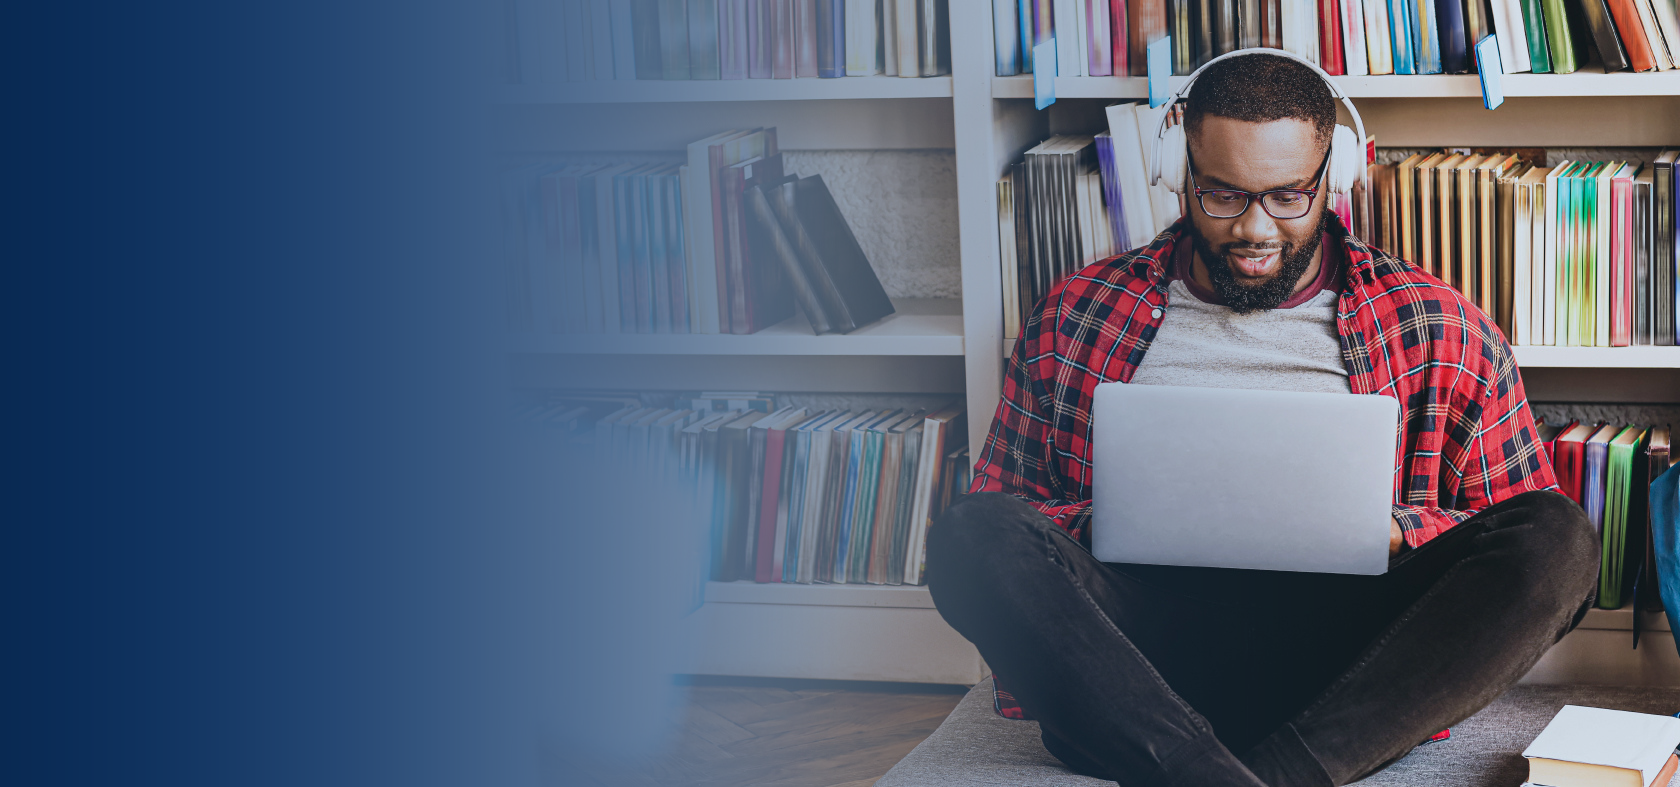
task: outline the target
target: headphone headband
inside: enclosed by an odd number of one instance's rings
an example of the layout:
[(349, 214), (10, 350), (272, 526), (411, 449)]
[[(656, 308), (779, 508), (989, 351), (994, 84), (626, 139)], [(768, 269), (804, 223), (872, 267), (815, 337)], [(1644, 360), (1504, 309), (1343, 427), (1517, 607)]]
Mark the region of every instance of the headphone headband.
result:
[(1173, 114), (1170, 110), (1173, 106), (1186, 100), (1193, 86), (1202, 73), (1215, 64), (1233, 58), (1256, 55), (1268, 55), (1287, 59), (1305, 66), (1319, 76), (1330, 90), (1332, 97), (1340, 101), (1347, 109), (1355, 125), (1359, 162), (1359, 177), (1364, 186), (1365, 210), (1361, 215), (1360, 237), (1368, 237), (1370, 186), (1365, 153), (1366, 135), (1361, 116), (1351, 100), (1327, 72), (1309, 60), (1294, 53), (1279, 49), (1267, 48), (1246, 48), (1227, 53), (1213, 58), (1190, 74), (1185, 83), (1166, 104), (1152, 145), (1150, 183), (1158, 183), (1161, 178), (1161, 144)]

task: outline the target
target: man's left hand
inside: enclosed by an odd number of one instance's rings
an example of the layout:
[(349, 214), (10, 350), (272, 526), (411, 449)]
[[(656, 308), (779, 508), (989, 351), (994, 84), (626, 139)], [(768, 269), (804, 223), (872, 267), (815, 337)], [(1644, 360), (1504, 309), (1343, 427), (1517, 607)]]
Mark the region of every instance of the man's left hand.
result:
[(1403, 532), (1396, 519), (1391, 516), (1391, 529), (1389, 549), (1391, 557), (1396, 556), (1404, 544)]

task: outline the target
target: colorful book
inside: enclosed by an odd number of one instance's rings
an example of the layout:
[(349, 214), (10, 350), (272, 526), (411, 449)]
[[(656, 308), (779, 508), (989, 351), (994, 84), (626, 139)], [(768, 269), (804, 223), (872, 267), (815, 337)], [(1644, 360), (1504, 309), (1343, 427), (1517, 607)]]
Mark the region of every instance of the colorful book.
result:
[(1628, 426), (1620, 431), (1608, 444), (1607, 451), (1600, 579), (1597, 606), (1607, 609), (1618, 609), (1628, 600), (1639, 561), (1643, 558), (1642, 550), (1644, 535), (1642, 528), (1631, 526), (1636, 516), (1642, 526), (1646, 508), (1635, 501), (1646, 496), (1647, 488), (1635, 488), (1635, 461), (1645, 440), (1646, 430), (1636, 426)]

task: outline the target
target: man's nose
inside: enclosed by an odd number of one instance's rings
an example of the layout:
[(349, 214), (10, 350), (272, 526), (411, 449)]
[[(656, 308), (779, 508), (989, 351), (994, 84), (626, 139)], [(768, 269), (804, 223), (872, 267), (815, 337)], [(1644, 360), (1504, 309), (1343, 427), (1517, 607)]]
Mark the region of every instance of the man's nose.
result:
[(1236, 238), (1244, 242), (1259, 245), (1270, 244), (1279, 238), (1279, 229), (1277, 224), (1265, 210), (1258, 199), (1254, 199), (1243, 214), (1234, 220), (1231, 231)]

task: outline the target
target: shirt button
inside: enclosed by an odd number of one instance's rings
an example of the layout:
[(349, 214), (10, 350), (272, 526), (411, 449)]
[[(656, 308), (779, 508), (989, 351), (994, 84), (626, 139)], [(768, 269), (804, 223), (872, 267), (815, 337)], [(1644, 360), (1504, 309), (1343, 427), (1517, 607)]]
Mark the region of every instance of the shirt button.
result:
[(1162, 315), (1162, 310), (1158, 308), (1154, 308), (1151, 313), (1151, 317), (1154, 319), (1159, 319)]

